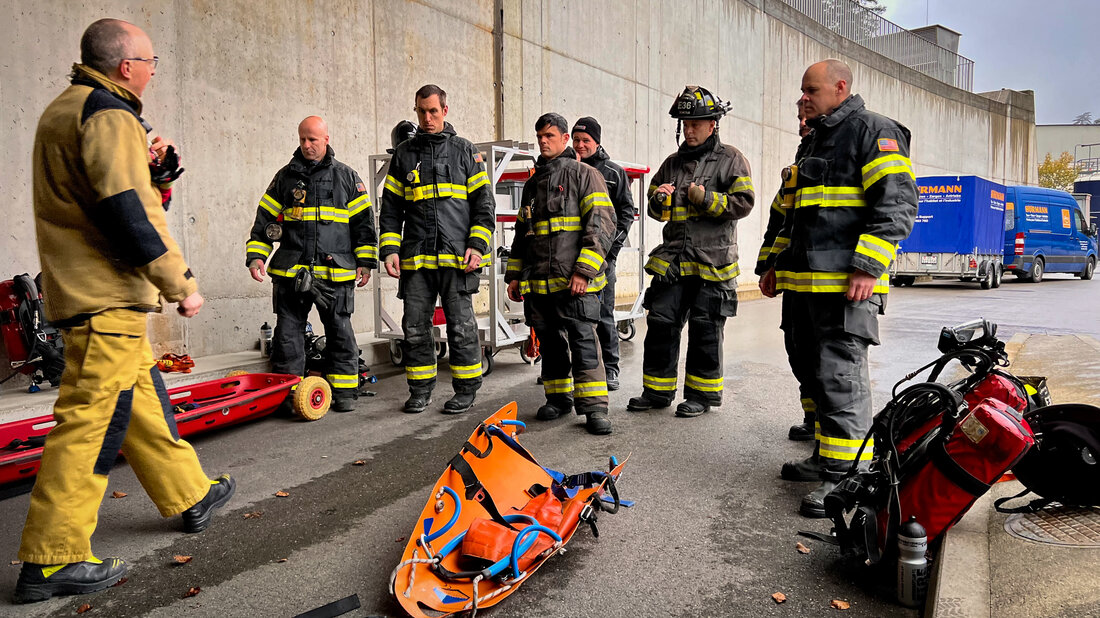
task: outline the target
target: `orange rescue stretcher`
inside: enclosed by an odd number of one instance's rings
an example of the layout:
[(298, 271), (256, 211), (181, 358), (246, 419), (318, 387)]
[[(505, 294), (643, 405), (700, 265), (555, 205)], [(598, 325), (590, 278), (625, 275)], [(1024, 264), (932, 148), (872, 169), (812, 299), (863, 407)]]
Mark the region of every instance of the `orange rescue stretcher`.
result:
[(469, 611), (472, 617), (477, 611), (497, 604), (514, 591), (553, 555), (561, 552), (581, 523), (587, 523), (597, 537), (596, 518), (600, 510), (612, 513), (632, 503), (620, 499), (615, 484), (626, 464), (611, 456), (608, 472), (598, 471), (567, 475), (542, 467), (515, 437), (526, 425), (516, 419), (518, 407), (514, 401), (480, 423), (436, 483), (414, 529), (400, 562), (391, 574), (390, 591), (409, 615), (418, 618), (436, 618)]

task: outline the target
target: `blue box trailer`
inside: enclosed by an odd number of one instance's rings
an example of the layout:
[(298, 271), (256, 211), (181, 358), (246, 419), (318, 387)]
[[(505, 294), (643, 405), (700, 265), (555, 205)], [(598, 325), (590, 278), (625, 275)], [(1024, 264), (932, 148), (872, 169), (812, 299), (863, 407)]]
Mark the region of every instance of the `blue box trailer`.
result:
[(976, 176), (931, 176), (917, 178), (918, 198), (918, 213), (910, 236), (899, 243), (896, 258), (891, 268), (891, 279), (894, 285), (912, 285), (918, 277), (947, 278), (968, 281), (979, 281), (983, 290), (1000, 286), (1004, 248), (1005, 186)]

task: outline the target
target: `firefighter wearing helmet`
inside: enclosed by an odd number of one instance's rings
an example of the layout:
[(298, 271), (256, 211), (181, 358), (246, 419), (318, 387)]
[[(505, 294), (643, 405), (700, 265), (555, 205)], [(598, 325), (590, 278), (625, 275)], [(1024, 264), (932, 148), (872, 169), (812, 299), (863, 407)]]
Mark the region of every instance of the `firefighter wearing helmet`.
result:
[(736, 237), (736, 221), (748, 215), (755, 204), (749, 162), (739, 150), (719, 140), (718, 121), (731, 107), (703, 88), (689, 85), (677, 98), (668, 113), (678, 121), (677, 141), (682, 127), (683, 141), (654, 174), (648, 190), (647, 216), (665, 223), (662, 243), (651, 253), (645, 269), (654, 277), (643, 302), (648, 311), (643, 366), (643, 393), (628, 402), (628, 410), (637, 411), (670, 407), (679, 386), (677, 371), (681, 331), (688, 323), (688, 344), (683, 390), (684, 401), (676, 408), (676, 416), (695, 417), (721, 404), (723, 389), (722, 341), (725, 319), (736, 314), (736, 279), (739, 273)]

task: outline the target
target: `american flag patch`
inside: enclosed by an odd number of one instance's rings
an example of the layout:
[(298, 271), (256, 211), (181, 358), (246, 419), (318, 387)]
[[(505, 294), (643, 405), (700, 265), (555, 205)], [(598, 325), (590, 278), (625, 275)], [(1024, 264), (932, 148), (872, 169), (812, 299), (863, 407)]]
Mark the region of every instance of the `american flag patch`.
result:
[(482, 155), (479, 151), (474, 154), (474, 160), (478, 163), (483, 163), (484, 160)]
[(365, 192), (366, 190), (365, 184), (361, 182), (357, 182), (355, 186), (357, 191), (360, 192)]
[(885, 152), (891, 151), (895, 152), (899, 150), (897, 142), (895, 139), (881, 138), (877, 140), (879, 150)]

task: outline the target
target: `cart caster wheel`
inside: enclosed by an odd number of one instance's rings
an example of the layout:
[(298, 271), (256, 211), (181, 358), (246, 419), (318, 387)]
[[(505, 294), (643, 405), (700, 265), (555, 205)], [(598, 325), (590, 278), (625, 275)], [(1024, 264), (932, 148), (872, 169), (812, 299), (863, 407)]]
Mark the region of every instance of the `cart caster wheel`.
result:
[(435, 346), (436, 348), (436, 356), (438, 360), (443, 360), (446, 356), (448, 350), (446, 342), (436, 342)]
[(302, 418), (309, 421), (315, 421), (325, 416), (329, 409), (332, 397), (331, 388), (328, 382), (323, 378), (311, 376), (302, 379), (293, 392), (293, 405), (295, 413)]
[(483, 352), (481, 364), (482, 366), (482, 375), (487, 376), (492, 373), (494, 366), (493, 356), (489, 347), (483, 347), (482, 352)]
[(239, 377), (240, 376), (249, 375), (250, 372), (242, 369), (238, 369), (236, 370), (232, 370), (228, 372), (225, 376), (227, 378)]
[(636, 334), (636, 328), (632, 320), (623, 320), (618, 323), (618, 333), (621, 341), (630, 341)]
[(394, 366), (400, 367), (404, 365), (404, 352), (401, 340), (391, 339), (389, 345), (389, 352), (391, 361)]
[(537, 345), (533, 343), (530, 337), (519, 347), (519, 354), (524, 363), (531, 365), (537, 364), (541, 357)]

